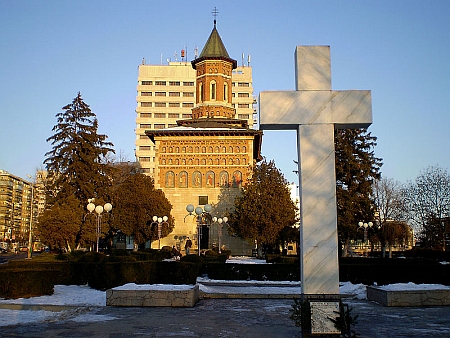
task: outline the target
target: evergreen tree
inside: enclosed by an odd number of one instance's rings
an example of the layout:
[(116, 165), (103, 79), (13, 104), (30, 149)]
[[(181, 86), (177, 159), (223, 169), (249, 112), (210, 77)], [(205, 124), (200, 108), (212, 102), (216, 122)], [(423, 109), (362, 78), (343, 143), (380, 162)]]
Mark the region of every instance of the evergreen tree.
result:
[[(95, 115), (83, 100), (79, 92), (77, 96), (70, 104), (63, 107), (63, 111), (56, 115), (57, 123), (52, 129), (55, 133), (46, 140), (52, 144), (52, 150), (46, 153), (44, 162), (48, 173), (46, 191), (46, 207), (51, 211), (56, 203), (60, 205), (68, 204), (73, 205), (72, 196), (76, 199), (81, 207), (76, 215), (72, 215), (71, 221), (75, 224), (80, 223), (74, 235), (76, 244), (80, 244), (86, 236), (91, 237), (91, 233), (95, 231), (94, 222), (85, 222), (84, 217), (85, 207), (89, 198), (108, 199), (108, 188), (110, 184), (110, 168), (105, 160), (107, 154), (114, 151), (110, 142), (106, 142), (107, 136), (97, 133), (98, 127), (98, 122)], [(56, 236), (51, 228), (58, 227), (56, 215), (51, 216), (52, 222), (40, 222), (41, 231), (49, 236)], [(66, 221), (60, 213), (59, 222), (62, 225)]]
[(174, 221), (170, 214), (172, 206), (162, 190), (155, 188), (153, 178), (147, 176), (143, 174), (129, 175), (121, 184), (114, 187), (113, 199), (114, 211), (114, 223), (116, 227), (120, 226), (120, 230), (126, 235), (133, 236), (134, 240), (137, 244), (142, 244), (149, 240), (154, 240), (158, 238), (158, 230), (152, 219), (155, 215), (160, 217), (169, 216), (167, 223), (162, 225), (162, 230), (161, 237), (165, 237), (172, 232), (174, 225)]
[(276, 244), (283, 229), (294, 225), (297, 221), (296, 213), (297, 207), (291, 198), (288, 183), (273, 161), (268, 162), (264, 159), (263, 161), (254, 167), (251, 179), (242, 189), (242, 193), (235, 199), (235, 211), (230, 215), (229, 226), (229, 232), (247, 240), (252, 244), (256, 239), (259, 249), (263, 246), (271, 246)]
[(371, 197), (373, 180), (380, 178), (380, 169), (382, 165), (381, 159), (374, 156), (374, 148), (376, 145), (376, 137), (372, 136), (366, 129), (342, 129), (335, 132), (335, 144), (336, 154), (335, 158), (336, 168), (336, 183), (337, 205), (338, 227), (338, 234), (340, 242), (344, 244), (344, 256), (350, 239), (356, 238), (357, 224), (361, 221), (369, 222), (374, 220), (374, 202)]

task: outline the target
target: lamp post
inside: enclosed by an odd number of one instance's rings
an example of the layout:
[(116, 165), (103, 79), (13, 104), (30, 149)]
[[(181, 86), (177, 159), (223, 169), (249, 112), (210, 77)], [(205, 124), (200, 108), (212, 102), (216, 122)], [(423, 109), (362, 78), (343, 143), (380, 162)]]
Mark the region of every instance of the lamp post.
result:
[[(33, 182), (30, 182), (31, 193), (30, 210), (30, 214), (29, 231), (29, 235), (27, 253), (27, 258), (30, 259), (32, 258), (32, 232), (33, 212), (34, 192)], [(32, 176), (30, 175), (26, 175), (31, 179), (32, 179)]]
[(370, 228), (374, 225), (373, 224), (372, 222), (365, 223), (367, 222), (360, 222), (358, 223), (359, 229), (364, 229), (364, 245), (366, 250), (367, 248), (367, 247), (368, 235), (367, 237), (368, 228)]
[(218, 247), (219, 245), (218, 251), (219, 255), (221, 252), (221, 241), (222, 231), (223, 225), (227, 225), (228, 218), (226, 217), (221, 218), (213, 217), (212, 220), (213, 223), (218, 223)]
[(162, 230), (162, 224), (167, 224), (168, 218), (167, 216), (160, 217), (156, 216), (153, 216), (153, 220), (152, 224), (157, 224), (158, 230), (158, 249), (161, 249), (160, 242)]
[(101, 230), (101, 226), (102, 214), (105, 210), (108, 214), (112, 209), (112, 205), (109, 203), (104, 204), (104, 206), (100, 205), (96, 206), (93, 202), (96, 200), (92, 198), (93, 199), (88, 199), (88, 202), (87, 209), (91, 214), (95, 209), (96, 215), (96, 219), (97, 223), (96, 230), (96, 252), (99, 252), (99, 239)]
[[(211, 221), (211, 217), (210, 213), (213, 207), (209, 204), (205, 204), (203, 208), (199, 206), (198, 207), (194, 209), (194, 205), (190, 204), (186, 206), (186, 209), (188, 213), (189, 214), (185, 216), (185, 220), (188, 215), (193, 215), (194, 210), (197, 218), (197, 227), (198, 249), (198, 255), (200, 256), (201, 252), (201, 248), (202, 228), (203, 225), (208, 225), (208, 220)], [(205, 220), (205, 223), (203, 223), (203, 220)]]

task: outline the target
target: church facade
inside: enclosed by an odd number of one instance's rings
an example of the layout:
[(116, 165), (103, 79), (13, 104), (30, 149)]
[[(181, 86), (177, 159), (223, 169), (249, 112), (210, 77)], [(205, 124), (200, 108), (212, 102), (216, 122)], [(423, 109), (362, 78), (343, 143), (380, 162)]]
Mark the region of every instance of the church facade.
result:
[(161, 240), (162, 245), (176, 245), (183, 250), (185, 241), (188, 237), (193, 241), (193, 250), (212, 248), (221, 243), (222, 248), (232, 250), (232, 254), (251, 254), (252, 245), (228, 234), (226, 224), (221, 230), (218, 223), (211, 223), (209, 219), (198, 224), (195, 215), (187, 215), (186, 206), (191, 204), (195, 207), (209, 204), (213, 207), (209, 214), (214, 217), (224, 217), (233, 209), (234, 199), (240, 188), (251, 176), (252, 168), (260, 158), (262, 132), (252, 128), (254, 119), (246, 114), (237, 113), (234, 88), (236, 84), (233, 73), (237, 68), (237, 62), (229, 56), (214, 23), (214, 27), (200, 55), (191, 62), (191, 68), (195, 72), (194, 93), (195, 102), (190, 115), (165, 128), (144, 130), (154, 149), (154, 169), (152, 173), (156, 187), (162, 189), (173, 206), (172, 215), (175, 219), (175, 227), (173, 232)]

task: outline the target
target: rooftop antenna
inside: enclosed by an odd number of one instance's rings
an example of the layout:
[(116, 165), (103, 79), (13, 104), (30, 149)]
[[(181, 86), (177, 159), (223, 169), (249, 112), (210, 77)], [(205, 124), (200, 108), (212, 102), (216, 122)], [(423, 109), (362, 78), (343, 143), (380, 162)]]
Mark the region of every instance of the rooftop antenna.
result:
[(245, 64), (245, 55), (246, 54), (242, 53), (242, 65), (244, 68)]
[(198, 56), (198, 49), (197, 45), (194, 49), (194, 58), (195, 60)]
[(247, 63), (248, 61), (248, 65), (250, 68), (251, 57), (250, 53), (248, 56)]
[(217, 8), (215, 6), (213, 10), (211, 13), (213, 14), (214, 18), (214, 26), (216, 26), (216, 18), (219, 12)]

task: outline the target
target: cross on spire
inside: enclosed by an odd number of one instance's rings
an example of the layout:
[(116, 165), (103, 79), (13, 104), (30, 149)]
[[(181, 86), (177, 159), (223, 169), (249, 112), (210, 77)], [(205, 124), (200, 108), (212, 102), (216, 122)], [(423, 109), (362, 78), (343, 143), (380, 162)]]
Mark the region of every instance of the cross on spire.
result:
[(214, 25), (216, 25), (216, 18), (219, 12), (217, 8), (215, 6), (214, 8), (211, 13), (212, 13), (212, 14), (214, 17)]

